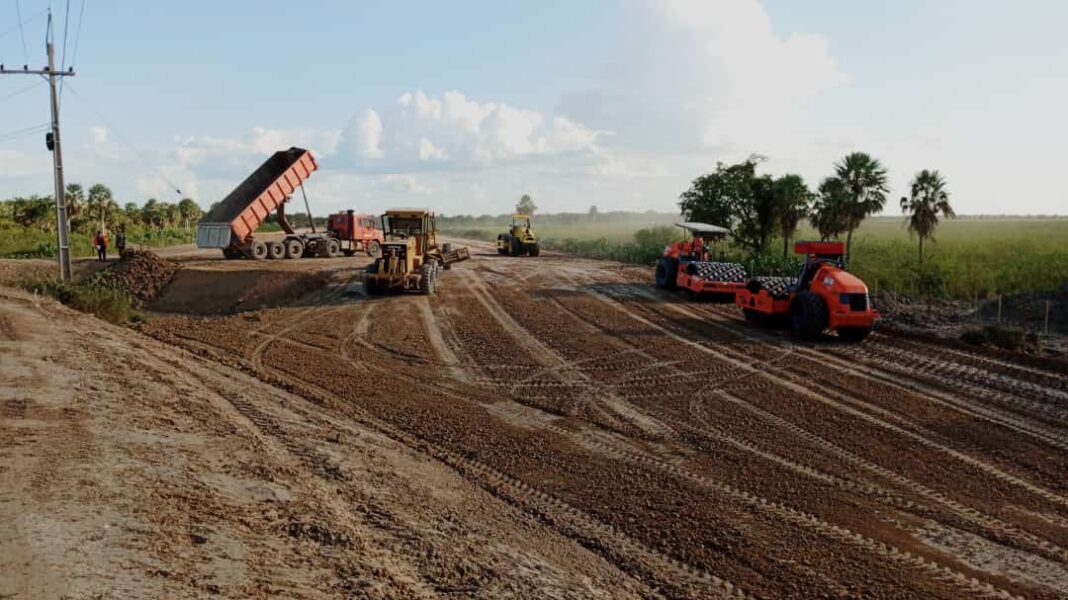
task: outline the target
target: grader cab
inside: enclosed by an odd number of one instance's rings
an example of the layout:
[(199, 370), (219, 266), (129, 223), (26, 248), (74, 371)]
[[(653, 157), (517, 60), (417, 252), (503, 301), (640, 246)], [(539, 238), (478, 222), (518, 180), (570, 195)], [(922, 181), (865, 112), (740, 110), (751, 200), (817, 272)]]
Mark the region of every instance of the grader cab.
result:
[(453, 264), (471, 258), (467, 248), (452, 249), (448, 243), (439, 247), (436, 236), (436, 221), (434, 213), (426, 209), (390, 209), (381, 217), (384, 240), (381, 246), (381, 255), (368, 268), (365, 280), (365, 287), (368, 294), (373, 295), (403, 291), (413, 291), (428, 295), (435, 293), (438, 277)]

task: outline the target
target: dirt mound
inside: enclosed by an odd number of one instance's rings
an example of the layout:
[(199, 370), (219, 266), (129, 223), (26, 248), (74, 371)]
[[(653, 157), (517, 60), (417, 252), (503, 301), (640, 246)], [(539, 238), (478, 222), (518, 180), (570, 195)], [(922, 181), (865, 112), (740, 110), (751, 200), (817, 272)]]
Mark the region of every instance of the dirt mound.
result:
[(120, 260), (95, 276), (104, 285), (126, 291), (140, 304), (146, 304), (157, 298), (165, 287), (170, 283), (179, 268), (176, 263), (159, 257), (150, 251), (140, 250), (127, 250)]
[(150, 309), (159, 312), (198, 315), (228, 314), (237, 312), (297, 303), (302, 296), (324, 286), (330, 279), (329, 274), (314, 272), (296, 272), (261, 270), (237, 271), (222, 271), (191, 269), (183, 269), (178, 271), (170, 285), (156, 301), (149, 305)]

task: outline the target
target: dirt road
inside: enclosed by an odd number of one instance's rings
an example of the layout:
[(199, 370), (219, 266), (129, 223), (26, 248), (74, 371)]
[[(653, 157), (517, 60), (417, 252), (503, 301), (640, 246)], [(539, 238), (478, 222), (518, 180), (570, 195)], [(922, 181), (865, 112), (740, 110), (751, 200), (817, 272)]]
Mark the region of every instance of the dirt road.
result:
[[(107, 523), (109, 510), (137, 522), (124, 538), (98, 544), (128, 561), (116, 574), (129, 588), (198, 595), (210, 581), (211, 591), (237, 598), (268, 593), (295, 596), (1053, 598), (1068, 594), (1068, 377), (1061, 368), (875, 333), (864, 345), (797, 344), (783, 335), (749, 327), (728, 306), (692, 302), (650, 287), (648, 269), (550, 255), (539, 258), (501, 258), (487, 245), (472, 246), (474, 258), (443, 275), (438, 295), (367, 298), (350, 292), (364, 261), (246, 262), (187, 257), (189, 272), (159, 300), (172, 315), (153, 319), (137, 333), (105, 327), (112, 344), (100, 356), (118, 356), (113, 367), (95, 366), (137, 392), (134, 409), (123, 410), (123, 397), (108, 399), (106, 412), (84, 406), (74, 420), (93, 435), (76, 434), (61, 408), (81, 399), (56, 395), (50, 435), (35, 432), (19, 448), (33, 448), (51, 438), (88, 440), (0, 470), (7, 481), (35, 481), (34, 475), (72, 460), (87, 471), (66, 476), (37, 475), (57, 496), (83, 494), (87, 521)], [(28, 400), (5, 400), (5, 428), (21, 431)], [(123, 474), (136, 478), (137, 493), (79, 483)], [(24, 501), (34, 493), (31, 482), (0, 503)], [(272, 285), (246, 271), (270, 270)], [(62, 521), (46, 504), (35, 513)], [(87, 552), (99, 565), (119, 560)], [(92, 467), (127, 460), (138, 466)], [(305, 280), (310, 269), (320, 278), (315, 286)]]

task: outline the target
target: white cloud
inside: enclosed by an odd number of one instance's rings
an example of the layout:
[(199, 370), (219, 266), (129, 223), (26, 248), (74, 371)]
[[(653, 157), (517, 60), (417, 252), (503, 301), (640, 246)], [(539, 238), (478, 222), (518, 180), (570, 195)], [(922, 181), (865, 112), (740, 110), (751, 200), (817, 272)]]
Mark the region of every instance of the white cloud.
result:
[(108, 130), (104, 127), (100, 126), (90, 127), (90, 140), (93, 145), (105, 145), (108, 141)]
[(375, 109), (367, 109), (354, 118), (342, 133), (337, 152), (338, 168), (351, 167), (364, 172), (382, 172), (484, 168), (516, 160), (543, 159), (566, 155), (596, 152), (599, 132), (561, 116), (550, 116), (537, 111), (517, 108), (504, 103), (476, 101), (457, 91), (448, 91), (436, 98), (417, 90), (401, 95), (394, 106), (380, 113)]
[(847, 81), (829, 51), (829, 43), (823, 36), (807, 34), (776, 35), (768, 15), (759, 0), (648, 0), (644, 5), (644, 16), (619, 55), (590, 89), (564, 98), (563, 111), (594, 127), (614, 130), (616, 144), (633, 149), (681, 152), (708, 150), (763, 149), (798, 139), (805, 120), (805, 109), (820, 93)]

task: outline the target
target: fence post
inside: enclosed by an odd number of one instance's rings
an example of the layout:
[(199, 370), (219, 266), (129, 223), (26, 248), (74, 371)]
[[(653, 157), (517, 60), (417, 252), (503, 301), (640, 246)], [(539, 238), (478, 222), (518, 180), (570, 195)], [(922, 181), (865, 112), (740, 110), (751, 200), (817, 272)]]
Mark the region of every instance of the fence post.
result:
[(1000, 325), (1002, 322), (1002, 296), (999, 292), (998, 297), (998, 302), (997, 323)]

